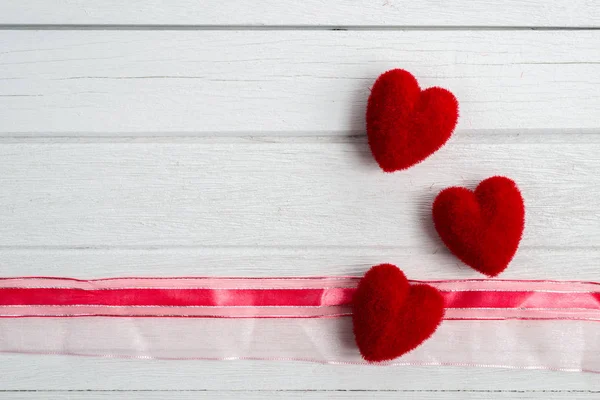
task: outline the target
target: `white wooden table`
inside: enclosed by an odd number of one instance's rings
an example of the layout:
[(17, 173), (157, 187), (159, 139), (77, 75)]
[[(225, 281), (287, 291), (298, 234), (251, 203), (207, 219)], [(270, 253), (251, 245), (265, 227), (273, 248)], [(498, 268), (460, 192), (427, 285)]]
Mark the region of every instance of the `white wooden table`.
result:
[[(474, 277), (474, 273), (448, 254), (432, 228), (429, 207), (438, 190), (451, 185), (471, 185), (493, 174), (504, 174), (516, 180), (523, 191), (528, 214), (523, 246), (503, 278), (600, 280), (600, 4), (593, 0), (465, 0), (433, 1), (381, 0), (226, 1), (170, 0), (122, 1), (0, 0), (0, 275), (54, 275), (87, 278), (132, 275), (198, 275), (245, 276), (361, 274), (374, 263), (393, 262), (414, 279)], [(0, 398), (5, 399), (193, 399), (400, 398), (423, 399), (599, 399), (600, 375), (491, 369), (337, 366), (275, 362), (166, 362), (47, 356), (0, 355)], [(364, 133), (364, 110), (370, 87), (379, 73), (396, 66), (412, 71), (424, 86), (441, 85), (453, 91), (461, 102), (461, 118), (454, 138), (429, 160), (407, 171), (385, 176), (371, 159)]]

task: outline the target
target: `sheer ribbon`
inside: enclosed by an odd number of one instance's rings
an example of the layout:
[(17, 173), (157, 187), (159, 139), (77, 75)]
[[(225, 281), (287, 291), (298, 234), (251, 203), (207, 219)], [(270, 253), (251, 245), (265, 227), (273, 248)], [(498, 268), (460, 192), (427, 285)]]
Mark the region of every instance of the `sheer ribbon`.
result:
[[(182, 359), (287, 359), (334, 363), (363, 363), (354, 343), (351, 325), (351, 302), (359, 277), (264, 278), (119, 278), (92, 280), (61, 278), (0, 278), (0, 352), (73, 354), (98, 356)], [(594, 282), (481, 280), (446, 280), (421, 282), (437, 287), (445, 299), (446, 315), (440, 329), (420, 347), (388, 364), (433, 365), (470, 365), (590, 371), (600, 372), (600, 284)]]

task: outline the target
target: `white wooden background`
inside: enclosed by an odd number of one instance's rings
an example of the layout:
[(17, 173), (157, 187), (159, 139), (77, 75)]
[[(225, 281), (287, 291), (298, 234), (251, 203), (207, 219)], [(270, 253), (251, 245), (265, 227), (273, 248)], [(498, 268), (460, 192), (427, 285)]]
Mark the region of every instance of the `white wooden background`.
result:
[[(374, 263), (394, 262), (415, 279), (477, 276), (448, 254), (433, 230), (429, 210), (436, 192), (449, 185), (471, 185), (493, 174), (505, 174), (519, 182), (527, 205), (527, 226), (522, 246), (504, 278), (600, 279), (600, 5), (595, 0), (473, 0), (469, 1), (347, 0), (261, 1), (137, 0), (0, 0), (0, 275), (56, 275), (89, 278), (119, 275), (234, 275), (255, 276), (333, 274), (361, 274)], [(0, 355), (0, 397), (10, 399), (201, 399), (400, 398), (423, 399), (599, 399), (600, 376), (591, 374), (489, 369), (328, 366), (307, 363), (135, 361), (54, 356)], [(370, 86), (379, 73), (398, 66), (412, 71), (424, 86), (441, 85), (453, 91), (461, 102), (461, 118), (456, 134), (446, 147), (422, 164), (404, 172), (384, 176), (371, 158), (364, 134), (364, 109)]]

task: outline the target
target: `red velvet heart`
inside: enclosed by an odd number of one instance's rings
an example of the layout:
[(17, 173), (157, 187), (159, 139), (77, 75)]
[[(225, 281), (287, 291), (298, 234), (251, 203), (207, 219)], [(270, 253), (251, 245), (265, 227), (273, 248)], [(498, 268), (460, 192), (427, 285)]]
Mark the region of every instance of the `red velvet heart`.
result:
[(394, 359), (414, 349), (431, 336), (440, 324), (444, 314), (444, 301), (440, 293), (434, 288), (424, 284), (410, 285), (402, 271), (392, 264), (383, 264), (371, 268), (361, 280), (353, 297), (353, 328), (356, 342), (362, 356), (366, 361), (376, 362)]
[(451, 136), (458, 119), (458, 102), (451, 92), (443, 88), (433, 87), (422, 91), (413, 75), (404, 70), (395, 69), (383, 73), (375, 82), (368, 100), (366, 116), (366, 126), (369, 144), (376, 161), (385, 172), (391, 172), (408, 168), (422, 161), (443, 146)]
[(516, 252), (523, 233), (525, 213), (523, 199), (517, 186), (510, 178), (495, 176), (482, 181), (477, 187), (474, 192), (462, 187), (451, 187), (444, 190), (438, 195), (433, 204), (433, 219), (437, 232), (450, 251), (466, 264), (486, 275), (493, 277), (505, 270)]

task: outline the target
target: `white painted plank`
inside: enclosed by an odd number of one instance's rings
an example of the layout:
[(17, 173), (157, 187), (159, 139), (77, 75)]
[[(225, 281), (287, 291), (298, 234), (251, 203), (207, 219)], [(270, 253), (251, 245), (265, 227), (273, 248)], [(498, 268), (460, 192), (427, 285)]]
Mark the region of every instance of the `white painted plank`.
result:
[(233, 390), (438, 390), (600, 390), (600, 381), (597, 374), (556, 372), (535, 370), (508, 370), (491, 368), (425, 367), (396, 367), (323, 365), (310, 363), (263, 361), (202, 362), (198, 361), (180, 362), (133, 360), (125, 360), (54, 356), (0, 355), (1, 390), (210, 390), (214, 391)]
[(434, 1), (389, 0), (383, 1), (357, 0), (311, 0), (282, 2), (275, 0), (261, 0), (255, 1), (231, 0), (226, 3), (215, 1), (171, 0), (134, 0), (123, 2), (116, 0), (105, 0), (101, 2), (90, 0), (69, 1), (53, 0), (23, 0), (19, 1), (1, 0), (0, 5), (0, 24), (73, 24), (110, 25), (118, 24), (133, 25), (191, 25), (214, 26), (224, 25), (281, 26), (291, 25), (302, 26), (527, 26), (560, 27), (587, 27), (600, 25), (600, 10), (592, 0), (555, 0), (551, 2), (540, 0), (477, 0), (466, 2), (460, 0)]
[(110, 143), (8, 143), (0, 145), (2, 172), (0, 176), (0, 246), (47, 246), (72, 247), (109, 246), (285, 246), (420, 247), (432, 251), (442, 246), (432, 227), (430, 208), (435, 195), (443, 188), (453, 185), (473, 186), (482, 179), (497, 174), (508, 175), (520, 185), (526, 202), (527, 224), (522, 245), (526, 247), (570, 247), (597, 246), (600, 240), (598, 219), (600, 176), (600, 135), (584, 135), (589, 143), (531, 143), (502, 136), (503, 143), (468, 143), (456, 138), (437, 154), (415, 168), (397, 174), (385, 174), (374, 164), (365, 141), (322, 142), (245, 140), (226, 142), (197, 140), (193, 141)]
[[(388, 262), (398, 265), (412, 279), (444, 279), (481, 277), (463, 264), (440, 244), (429, 247), (401, 247), (387, 248), (365, 247), (204, 247), (120, 249), (116, 248), (84, 249), (8, 248), (0, 249), (0, 264), (3, 276), (34, 276), (38, 275), (74, 277), (84, 279), (120, 276), (290, 276), (346, 275), (362, 276), (372, 265)], [(571, 248), (521, 247), (510, 266), (501, 276), (505, 279), (572, 279), (600, 281), (600, 250), (596, 248)]]
[(543, 129), (566, 130), (598, 130), (600, 126), (600, 31), (210, 31), (60, 31), (0, 31), (0, 134), (109, 135), (187, 134), (192, 135), (240, 135), (258, 131), (262, 135), (344, 135), (364, 132), (365, 104), (375, 78), (385, 70), (400, 67), (413, 71), (424, 87), (440, 85), (454, 91), (461, 104), (460, 132), (504, 129), (523, 131)]
[(61, 391), (53, 392), (42, 391), (36, 392), (8, 392), (2, 393), (3, 399), (12, 400), (28, 400), (39, 399), (52, 400), (75, 399), (98, 400), (107, 399), (122, 400), (153, 400), (174, 399), (189, 400), (218, 398), (222, 400), (303, 399), (313, 400), (318, 399), (396, 399), (410, 398), (416, 400), (446, 400), (450, 399), (473, 400), (507, 399), (540, 400), (574, 400), (597, 399), (600, 393), (589, 391), (535, 391), (530, 392), (518, 391), (489, 391), (485, 390), (476, 392), (463, 390), (453, 391), (370, 391), (350, 392), (342, 390), (309, 392), (299, 391), (199, 391), (186, 392), (180, 391), (165, 391), (155, 392), (151, 391), (133, 392), (110, 391), (98, 392), (90, 392), (86, 391), (78, 392)]

